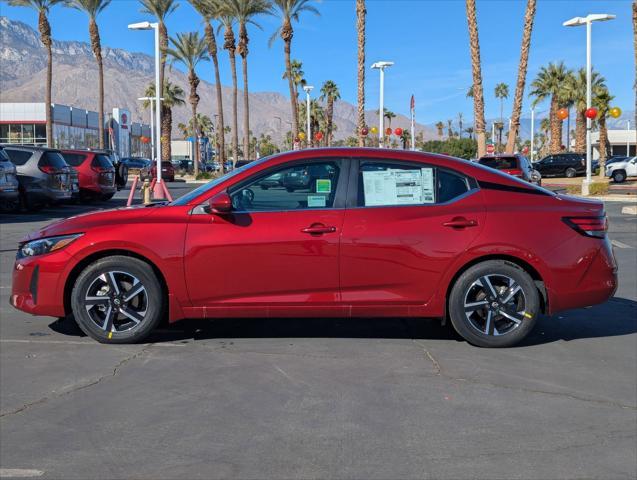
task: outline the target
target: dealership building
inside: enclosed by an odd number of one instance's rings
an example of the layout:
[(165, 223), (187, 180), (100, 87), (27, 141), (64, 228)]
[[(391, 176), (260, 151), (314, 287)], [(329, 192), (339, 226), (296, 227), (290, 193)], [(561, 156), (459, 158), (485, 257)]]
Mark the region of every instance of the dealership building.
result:
[[(38, 103), (0, 103), (0, 143), (8, 143), (28, 145), (46, 145), (46, 102)], [(100, 120), (97, 112), (59, 104), (51, 104), (53, 146), (57, 148), (81, 149), (99, 147), (98, 125)], [(150, 126), (136, 122), (131, 122), (130, 111), (124, 108), (115, 108), (104, 118), (105, 143), (106, 147), (118, 151), (121, 157), (136, 156), (149, 158), (151, 153), (150, 138)]]
[[(637, 133), (635, 129), (608, 129), (608, 142), (610, 149), (607, 155), (630, 156), (637, 156), (637, 148), (636, 137)], [(591, 132), (591, 140), (593, 151), (593, 158), (599, 158), (599, 132)]]

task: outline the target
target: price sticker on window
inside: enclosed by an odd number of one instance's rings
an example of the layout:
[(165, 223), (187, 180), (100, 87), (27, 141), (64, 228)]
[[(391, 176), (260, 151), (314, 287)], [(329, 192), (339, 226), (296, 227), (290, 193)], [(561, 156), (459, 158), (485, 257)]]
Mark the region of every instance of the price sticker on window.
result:
[(317, 179), (316, 182), (316, 193), (331, 193), (331, 180), (329, 179)]

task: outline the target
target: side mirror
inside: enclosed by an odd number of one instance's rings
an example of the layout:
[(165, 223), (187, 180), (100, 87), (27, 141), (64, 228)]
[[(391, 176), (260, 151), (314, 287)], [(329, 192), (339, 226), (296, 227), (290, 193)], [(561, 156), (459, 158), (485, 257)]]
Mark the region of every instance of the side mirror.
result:
[(208, 205), (210, 213), (223, 214), (229, 214), (232, 210), (232, 201), (230, 197), (227, 192), (220, 192), (212, 197), (209, 201)]

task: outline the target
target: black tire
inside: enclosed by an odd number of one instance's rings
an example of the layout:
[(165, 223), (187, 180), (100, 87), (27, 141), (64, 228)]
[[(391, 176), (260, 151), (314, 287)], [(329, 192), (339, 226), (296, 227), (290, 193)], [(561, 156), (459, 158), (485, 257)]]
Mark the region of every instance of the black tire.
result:
[[(101, 343), (127, 344), (140, 342), (147, 337), (162, 319), (165, 307), (165, 302), (161, 286), (151, 266), (137, 258), (125, 256), (111, 256), (96, 261), (85, 268), (77, 278), (71, 294), (71, 305), (75, 320), (84, 333)], [(126, 293), (133, 293), (136, 284), (138, 289), (140, 282), (145, 290), (130, 300), (126, 301)], [(95, 299), (102, 296), (106, 299), (95, 304), (92, 310), (87, 310), (86, 298)], [(110, 284), (114, 278), (119, 295), (111, 294)], [(140, 319), (137, 323), (129, 318), (130, 314)], [(115, 310), (112, 316), (108, 316), (109, 308)], [(92, 291), (101, 285), (101, 289), (96, 292)], [(111, 323), (106, 323), (108, 318), (112, 318)], [(134, 283), (131, 279), (137, 279), (139, 283)], [(117, 304), (123, 309), (117, 311)], [(100, 325), (99, 320), (103, 320)]]
[(19, 196), (19, 203), (18, 208), (24, 210), (28, 212), (35, 212), (39, 211), (45, 207), (44, 203), (34, 201), (25, 191), (20, 191)]
[(626, 180), (627, 176), (624, 170), (617, 170), (612, 173), (613, 182), (618, 183), (622, 183)]
[[(499, 348), (512, 346), (524, 339), (533, 328), (540, 313), (540, 299), (538, 290), (533, 280), (528, 273), (516, 265), (502, 260), (491, 260), (474, 265), (461, 274), (453, 286), (448, 303), (451, 322), (457, 332), (468, 342), (479, 347)], [(520, 288), (511, 301), (505, 304), (506, 297), (511, 293), (503, 279), (514, 280), (512, 287), (519, 286)], [(489, 289), (482, 282), (485, 277), (488, 284), (494, 287), (496, 298), (487, 293)], [(500, 312), (512, 315), (519, 320), (517, 324), (504, 316)], [(486, 304), (468, 312), (467, 307), (482, 302)], [(499, 286), (497, 282), (503, 282)], [(484, 297), (479, 296), (486, 293)]]
[(111, 199), (112, 199), (115, 194), (114, 191), (113, 193), (103, 194), (101, 196), (101, 200), (103, 201), (107, 201)]
[(565, 176), (568, 178), (574, 178), (577, 174), (576, 169), (570, 167), (565, 170)]

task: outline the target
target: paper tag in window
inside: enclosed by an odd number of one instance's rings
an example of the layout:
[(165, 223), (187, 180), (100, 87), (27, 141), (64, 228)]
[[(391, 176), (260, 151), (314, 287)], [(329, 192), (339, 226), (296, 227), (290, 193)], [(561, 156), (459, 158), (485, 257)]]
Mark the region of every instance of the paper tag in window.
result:
[(329, 179), (317, 179), (316, 182), (316, 193), (331, 193), (331, 180)]
[(313, 208), (322, 207), (326, 207), (326, 197), (321, 195), (310, 195), (307, 197), (307, 201), (308, 207), (315, 207)]
[(435, 188), (434, 175), (433, 168), (421, 168), (422, 190), (422, 198), (421, 203), (435, 203)]

